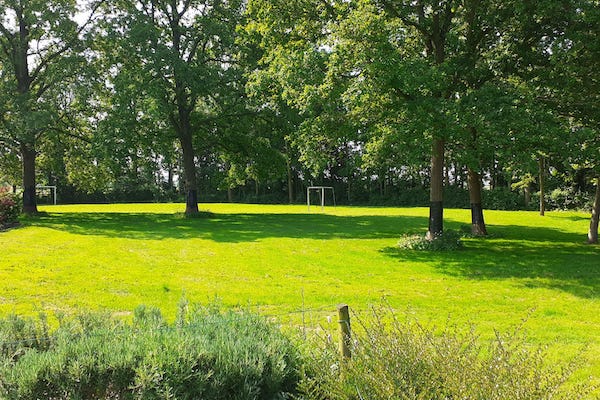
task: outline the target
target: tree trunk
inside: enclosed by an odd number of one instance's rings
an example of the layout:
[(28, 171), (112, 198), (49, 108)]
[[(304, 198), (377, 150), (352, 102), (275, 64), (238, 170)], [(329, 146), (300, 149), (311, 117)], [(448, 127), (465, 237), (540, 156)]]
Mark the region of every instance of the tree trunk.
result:
[(197, 183), (195, 161), (195, 156), (192, 141), (191, 129), (182, 129), (179, 133), (179, 137), (183, 155), (184, 189), (186, 193), (186, 205), (185, 214), (188, 215), (199, 213), (198, 204)]
[(524, 188), (524, 200), (526, 208), (530, 208), (529, 207), (531, 200), (531, 186), (528, 182), (527, 184)]
[(167, 183), (169, 190), (172, 190), (174, 186), (174, 168), (172, 163), (169, 163), (168, 166), (168, 172)]
[(429, 228), (427, 233), (427, 237), (430, 241), (443, 233), (443, 206), (444, 154), (444, 141), (440, 139), (434, 139), (432, 146), (431, 169), (430, 198)]
[(482, 203), (482, 191), (481, 178), (480, 174), (468, 167), (468, 182), (472, 224), (472, 234), (478, 236), (483, 236), (487, 235), (487, 231), (484, 219)]
[(598, 244), (598, 233), (600, 214), (600, 176), (596, 178), (596, 187), (595, 198), (593, 206), (588, 235), (588, 244)]
[(545, 210), (546, 206), (545, 199), (545, 159), (542, 157), (540, 157), (539, 162), (539, 184), (540, 190), (539, 211), (541, 216), (545, 216)]
[[(186, 206), (185, 215), (191, 215), (198, 214), (198, 201), (197, 182), (195, 158), (196, 155), (193, 146), (193, 134), (191, 124), (191, 114), (195, 106), (195, 102), (187, 93), (185, 81), (179, 74), (179, 69), (175, 67), (173, 76), (175, 83), (175, 100), (177, 107), (177, 115), (171, 115), (172, 122), (178, 135), (182, 149), (183, 157), (184, 190), (186, 191)], [(170, 25), (171, 29), (173, 48), (178, 55), (181, 51), (181, 46), (182, 30), (180, 25), (180, 21), (183, 16), (177, 13), (174, 6), (171, 10), (173, 13)]]
[(287, 170), (287, 178), (288, 198), (288, 204), (292, 204), (294, 200), (293, 187), (293, 179), (291, 165), (289, 159), (288, 159), (286, 164)]
[(348, 181), (346, 187), (347, 185), (347, 198), (348, 204), (351, 204), (351, 179), (352, 178), (348, 177)]
[(29, 214), (37, 213), (36, 190), (35, 168), (36, 154), (34, 145), (21, 144), (21, 150), (23, 170), (23, 212)]

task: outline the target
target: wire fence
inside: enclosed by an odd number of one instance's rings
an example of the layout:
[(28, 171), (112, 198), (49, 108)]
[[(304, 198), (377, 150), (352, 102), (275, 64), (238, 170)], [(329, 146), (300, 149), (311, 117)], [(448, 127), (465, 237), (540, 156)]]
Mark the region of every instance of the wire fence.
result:
[[(220, 321), (206, 319), (201, 322), (193, 323), (176, 321), (170, 324), (163, 320), (157, 325), (148, 324), (142, 327), (134, 328), (134, 324), (120, 324), (116, 323), (109, 329), (101, 329), (97, 327), (86, 330), (80, 326), (82, 330), (69, 334), (62, 332), (58, 334), (52, 333), (45, 320), (40, 319), (36, 320), (30, 318), (29, 332), (35, 331), (36, 336), (5, 340), (0, 339), (0, 349), (23, 347), (42, 347), (50, 345), (59, 340), (75, 340), (79, 338), (102, 337), (109, 335), (125, 334), (129, 335), (150, 331), (155, 333), (172, 332), (194, 332), (207, 325), (221, 323)], [(268, 305), (262, 304), (249, 307), (238, 307), (238, 311), (247, 311), (278, 325), (293, 328), (301, 329), (305, 337), (308, 330), (320, 329), (327, 330), (324, 326), (329, 325), (332, 330), (334, 328), (330, 325), (336, 322), (335, 317), (338, 305), (331, 304), (312, 307), (303, 307), (289, 311), (269, 313), (261, 310), (280, 309), (282, 305)], [(11, 333), (0, 329), (0, 335), (6, 335)], [(27, 323), (24, 318), (19, 324)], [(112, 321), (118, 321), (118, 317)]]

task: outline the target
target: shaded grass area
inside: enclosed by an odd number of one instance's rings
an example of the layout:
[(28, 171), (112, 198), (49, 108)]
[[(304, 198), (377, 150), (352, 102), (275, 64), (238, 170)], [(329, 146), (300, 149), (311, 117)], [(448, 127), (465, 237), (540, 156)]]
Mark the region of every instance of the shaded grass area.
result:
[(339, 239), (368, 239), (397, 238), (399, 234), (409, 229), (416, 230), (422, 228), (423, 217), (389, 216), (350, 216), (293, 214), (216, 214), (213, 218), (199, 219), (187, 219), (169, 214), (118, 213), (46, 213), (37, 217), (31, 223), (36, 226), (60, 230), (74, 234), (143, 240), (178, 239), (204, 239), (222, 243), (254, 242), (270, 238), (288, 238), (322, 240)]
[[(418, 318), (437, 324), (450, 318), (458, 324), (475, 324), (486, 335), (492, 335), (494, 328), (505, 329), (527, 317), (532, 341), (552, 345), (558, 358), (588, 344), (589, 367), (586, 372), (600, 377), (599, 301), (600, 287), (600, 247), (584, 245), (588, 219), (584, 213), (549, 213), (545, 218), (530, 212), (487, 212), (489, 239), (466, 238), (464, 250), (438, 253), (397, 250), (396, 243), (403, 234), (425, 233), (429, 210), (421, 208), (329, 208), (324, 212), (307, 213), (304, 206), (203, 205), (213, 213), (213, 218), (186, 219), (177, 214), (184, 206), (175, 204), (136, 205), (70, 206), (44, 207), (41, 215), (25, 220), (20, 228), (0, 233), (0, 312), (34, 313), (38, 310), (106, 309), (123, 315), (141, 303), (160, 307), (168, 314), (183, 292), (192, 301), (205, 302), (217, 296), (226, 304), (250, 305), (262, 313), (300, 324), (301, 309), (316, 310), (304, 314), (308, 325), (324, 324), (324, 316), (334, 310), (335, 304), (344, 302), (361, 311), (385, 297), (396, 309), (410, 309)], [(469, 223), (469, 210), (446, 210), (446, 229), (460, 229)]]

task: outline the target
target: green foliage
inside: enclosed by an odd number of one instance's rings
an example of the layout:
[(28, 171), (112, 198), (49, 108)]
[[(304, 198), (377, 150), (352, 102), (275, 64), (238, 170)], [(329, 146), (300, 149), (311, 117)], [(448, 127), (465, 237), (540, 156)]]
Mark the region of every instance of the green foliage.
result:
[(190, 399), (267, 399), (280, 398), (293, 391), (298, 378), (299, 358), (291, 343), (262, 318), (244, 311), (229, 310), (224, 312), (217, 307), (197, 307), (186, 313), (187, 303), (182, 303), (183, 310), (174, 324), (168, 324), (157, 309), (143, 306), (136, 309), (132, 325), (112, 320), (106, 316), (91, 314), (68, 320), (63, 318), (58, 329), (49, 336), (44, 318), (39, 321), (11, 317), (0, 321), (0, 339), (3, 347), (0, 362), (0, 397), (10, 399), (163, 399), (167, 398)]
[[(525, 208), (524, 197), (516, 192), (504, 187), (501, 187), (489, 190), (485, 190), (482, 192), (483, 196), (483, 203), (486, 208), (496, 210), (517, 210)], [(532, 204), (535, 208), (535, 205), (532, 201)]]
[(462, 400), (475, 399), (498, 400), (512, 399), (517, 400), (568, 399), (582, 398), (594, 391), (593, 385), (583, 384), (574, 387), (567, 385), (567, 381), (578, 365), (578, 359), (564, 360), (555, 366), (549, 363), (545, 349), (528, 346), (521, 326), (510, 333), (495, 332), (494, 339), (482, 340), (473, 329), (465, 332), (463, 328), (447, 325), (441, 330), (424, 326), (409, 315), (401, 319), (392, 311), (385, 309), (376, 309), (366, 318), (354, 315), (352, 360), (340, 360), (335, 346), (330, 342), (319, 341), (319, 351), (311, 351), (303, 380), (299, 386), (305, 400), (380, 399), (400, 399), (404, 400), (431, 399), (447, 399)]
[(453, 230), (445, 230), (442, 234), (438, 235), (431, 239), (419, 234), (415, 235), (404, 235), (398, 243), (398, 248), (405, 250), (434, 251), (451, 251), (463, 248), (463, 244), (461, 240), (463, 236), (460, 232)]
[(12, 224), (17, 222), (20, 214), (21, 205), (20, 204), (20, 197), (14, 194), (7, 191), (3, 191), (2, 187), (0, 187), (0, 228), (6, 225)]
[(551, 191), (547, 199), (547, 207), (551, 209), (562, 210), (574, 210), (572, 209), (589, 210), (592, 208), (592, 196), (588, 193), (582, 192), (570, 187), (565, 187), (563, 188), (557, 188)]

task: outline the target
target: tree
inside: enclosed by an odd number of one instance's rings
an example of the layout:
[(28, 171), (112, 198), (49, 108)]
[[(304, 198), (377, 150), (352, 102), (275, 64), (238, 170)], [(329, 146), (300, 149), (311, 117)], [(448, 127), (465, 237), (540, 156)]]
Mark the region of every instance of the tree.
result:
[(0, 86), (2, 92), (8, 95), (2, 97), (1, 107), (3, 111), (0, 121), (0, 139), (19, 151), (23, 169), (23, 210), (28, 213), (37, 212), (36, 197), (36, 158), (38, 150), (38, 143), (41, 137), (48, 134), (63, 118), (60, 110), (55, 109), (53, 100), (64, 84), (76, 80), (80, 72), (86, 66), (84, 35), (92, 20), (98, 3), (91, 3), (82, 24), (76, 23), (76, 15), (80, 11), (75, 0), (64, 0), (49, 2), (38, 0), (1, 0), (0, 5), (0, 62), (2, 66)]
[(182, 153), (183, 177), (186, 194), (186, 214), (198, 213), (198, 184), (196, 168), (197, 147), (208, 148), (213, 143), (207, 143), (213, 134), (214, 120), (232, 111), (219, 106), (233, 103), (224, 101), (229, 95), (239, 78), (236, 62), (235, 30), (243, 15), (243, 1), (193, 0), (178, 1), (164, 0), (146, 1), (118, 1), (113, 20), (114, 26), (106, 41), (106, 51), (111, 52), (114, 41), (119, 43), (119, 49), (112, 67), (116, 75), (122, 75), (126, 80), (136, 75), (140, 79), (130, 79), (129, 83), (139, 92), (153, 100), (157, 114), (168, 123), (178, 142)]
[(554, 107), (556, 111), (570, 122), (570, 135), (565, 137), (563, 143), (572, 145), (569, 160), (572, 164), (588, 171), (590, 181), (594, 182), (596, 188), (592, 208), (588, 238), (588, 243), (598, 243), (598, 230), (600, 214), (600, 75), (597, 67), (600, 63), (600, 35), (598, 29), (600, 22), (600, 2), (596, 0), (572, 0), (569, 8), (563, 8), (564, 18), (568, 23), (551, 38), (546, 55), (549, 68), (537, 77), (545, 90), (539, 95), (542, 100)]

